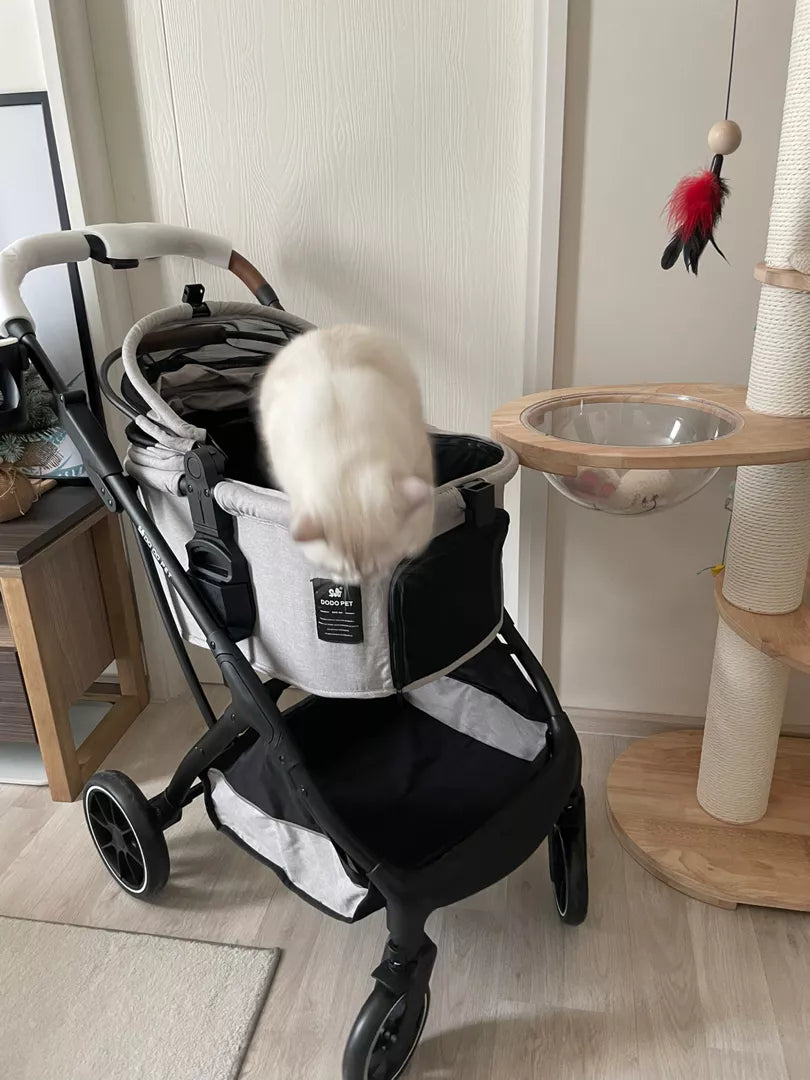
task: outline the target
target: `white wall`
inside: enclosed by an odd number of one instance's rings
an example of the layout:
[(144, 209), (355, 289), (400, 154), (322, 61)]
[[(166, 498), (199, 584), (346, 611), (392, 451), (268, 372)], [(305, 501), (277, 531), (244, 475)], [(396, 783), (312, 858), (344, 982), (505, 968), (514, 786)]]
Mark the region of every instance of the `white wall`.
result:
[(23, 92), (42, 90), (46, 84), (33, 0), (0, 0), (0, 93)]
[[(555, 386), (641, 381), (746, 381), (758, 294), (752, 267), (763, 257), (785, 83), (793, 2), (741, 3), (731, 114), (742, 126), (743, 144), (724, 166), (732, 188), (718, 237), (729, 264), (709, 250), (695, 281), (680, 266), (664, 273), (658, 263), (668, 235), (660, 213), (670, 190), (682, 175), (707, 163), (706, 132), (723, 113), (733, 4), (714, 0), (576, 0), (570, 6), (555, 374)], [(695, 499), (667, 513), (642, 519), (623, 519), (580, 509), (552, 494), (550, 549), (547, 567), (547, 660), (559, 673), (562, 698), (569, 706), (692, 715), (704, 713), (716, 624), (710, 575), (696, 572), (720, 560), (728, 517), (722, 506), (730, 477), (725, 473)]]

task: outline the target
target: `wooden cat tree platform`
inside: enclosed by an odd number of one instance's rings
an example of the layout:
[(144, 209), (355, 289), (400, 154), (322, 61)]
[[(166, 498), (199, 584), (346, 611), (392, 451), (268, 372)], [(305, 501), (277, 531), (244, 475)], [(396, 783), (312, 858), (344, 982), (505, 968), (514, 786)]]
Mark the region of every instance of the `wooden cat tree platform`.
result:
[[(718, 627), (704, 730), (662, 733), (636, 742), (613, 764), (607, 783), (607, 806), (613, 829), (625, 849), (652, 874), (678, 890), (709, 903), (733, 909), (738, 903), (810, 911), (810, 740), (780, 736), (790, 668), (810, 673), (810, 596), (806, 581), (810, 548), (810, 0), (797, 0), (784, 112), (765, 260), (754, 273), (762, 284), (747, 393), (733, 387), (680, 384), (557, 390), (524, 397), (499, 409), (493, 416), (493, 435), (514, 448), (524, 466), (544, 471), (556, 488), (576, 502), (617, 513), (640, 513), (668, 505), (654, 493), (673, 493), (672, 506), (703, 486), (696, 472), (692, 493), (674, 470), (738, 466), (724, 572), (715, 587)], [(627, 432), (608, 415), (611, 408), (633, 413), (632, 403), (660, 403), (678, 393), (689, 399), (682, 446), (677, 409), (673, 426), (655, 432), (653, 414), (673, 415), (657, 408), (629, 420)], [(726, 419), (714, 426), (695, 418), (696, 407)], [(624, 484), (629, 498), (617, 499)]]

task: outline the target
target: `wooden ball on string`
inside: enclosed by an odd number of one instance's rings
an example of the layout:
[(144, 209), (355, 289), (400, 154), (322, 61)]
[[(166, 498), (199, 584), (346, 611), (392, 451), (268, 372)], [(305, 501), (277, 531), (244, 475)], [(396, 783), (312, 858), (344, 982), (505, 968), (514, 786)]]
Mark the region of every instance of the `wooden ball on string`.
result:
[(724, 156), (731, 154), (739, 148), (742, 140), (742, 133), (738, 124), (730, 120), (721, 120), (712, 125), (708, 134), (708, 146), (712, 154)]

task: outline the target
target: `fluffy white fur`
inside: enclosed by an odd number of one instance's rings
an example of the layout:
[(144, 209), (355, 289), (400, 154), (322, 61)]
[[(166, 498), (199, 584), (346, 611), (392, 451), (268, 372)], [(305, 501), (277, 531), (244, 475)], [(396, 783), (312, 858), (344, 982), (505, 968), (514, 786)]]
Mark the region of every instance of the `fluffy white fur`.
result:
[(311, 331), (294, 339), (271, 361), (263, 377), (259, 397), (259, 429), (276, 481), (291, 501), (291, 534), (301, 545), (305, 556), (328, 576), (351, 583), (388, 572), (404, 558), (421, 552), (431, 537), (433, 521), (433, 485), (432, 456), (422, 412), (419, 384), (407, 356), (395, 341), (369, 328), (348, 325)]

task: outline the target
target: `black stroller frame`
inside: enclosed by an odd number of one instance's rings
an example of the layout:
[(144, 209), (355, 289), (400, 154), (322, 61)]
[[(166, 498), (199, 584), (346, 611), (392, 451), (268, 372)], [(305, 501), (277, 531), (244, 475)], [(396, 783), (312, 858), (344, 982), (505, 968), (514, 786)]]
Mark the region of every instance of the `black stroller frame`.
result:
[[(81, 455), (88, 476), (109, 511), (127, 516), (134, 527), (153, 596), (188, 685), (209, 728), (183, 758), (165, 789), (149, 799), (122, 773), (101, 773), (91, 778), (84, 793), (88, 826), (104, 863), (124, 890), (145, 899), (157, 893), (169, 876), (169, 862), (164, 833), (180, 819), (184, 807), (204, 792), (206, 772), (250, 729), (266, 743), (274, 774), (294, 789), (320, 827), (342, 853), (351, 872), (374, 888), (384, 902), (389, 936), (379, 966), (373, 971), (374, 989), (359, 1014), (348, 1040), (343, 1061), (343, 1080), (390, 1080), (402, 1072), (421, 1035), (429, 1002), (429, 982), (437, 950), (424, 931), (426, 919), (434, 911), (489, 886), (521, 865), (548, 835), (550, 868), (559, 915), (572, 925), (584, 920), (587, 908), (585, 814), (579, 741), (545, 672), (504, 611), (499, 641), (522, 669), (537, 698), (537, 716), (545, 726), (545, 748), (534, 761), (530, 779), (478, 829), (429, 863), (407, 869), (383, 863), (353, 832), (321, 792), (277, 703), (287, 684), (276, 677), (263, 682), (239, 648), (223, 619), (175, 554), (138, 495), (138, 484), (126, 473), (103, 426), (91, 410), (82, 391), (69, 390), (37, 340), (32, 320), (21, 314), (5, 319), (5, 334), (17, 340), (0, 349), (0, 368), (17, 370), (22, 350), (54, 394), (59, 420)], [(172, 253), (193, 254), (189, 230), (150, 226), (100, 226), (95, 230), (72, 234), (87, 243), (86, 255), (80, 245), (53, 262), (90, 258), (116, 266), (136, 266), (138, 259)], [(162, 575), (186, 606), (203, 633), (232, 698), (227, 710), (217, 718), (193, 669), (164, 591)], [(280, 307), (277, 296), (258, 271), (234, 251), (227, 263), (263, 305)], [(127, 228), (155, 228), (157, 250), (137, 248), (137, 259), (123, 241)], [(102, 390), (121, 408), (121, 399), (109, 390), (107, 363), (102, 370)], [(29, 256), (27, 268), (44, 263)]]

